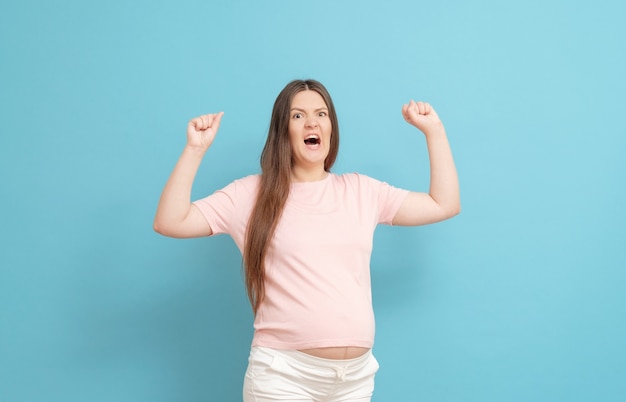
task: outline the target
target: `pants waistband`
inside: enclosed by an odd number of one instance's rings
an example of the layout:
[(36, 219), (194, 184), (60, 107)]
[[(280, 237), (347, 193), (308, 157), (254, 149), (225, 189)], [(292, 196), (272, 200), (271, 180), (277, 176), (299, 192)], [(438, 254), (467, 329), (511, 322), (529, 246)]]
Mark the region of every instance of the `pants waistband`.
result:
[(263, 350), (271, 354), (282, 356), (285, 359), (295, 361), (300, 364), (304, 364), (316, 368), (327, 368), (335, 370), (339, 367), (347, 369), (357, 369), (367, 364), (372, 354), (371, 349), (359, 357), (348, 359), (328, 359), (315, 356), (296, 350), (286, 350), (269, 348), (261, 346), (253, 346), (252, 349)]

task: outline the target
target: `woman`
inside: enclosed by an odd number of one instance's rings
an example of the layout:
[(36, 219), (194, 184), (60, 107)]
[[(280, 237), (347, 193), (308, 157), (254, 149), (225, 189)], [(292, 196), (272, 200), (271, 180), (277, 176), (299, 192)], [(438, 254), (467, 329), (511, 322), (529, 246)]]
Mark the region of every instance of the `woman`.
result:
[(261, 157), (262, 173), (240, 179), (207, 197), (192, 203), (190, 199), (192, 184), (203, 156), (212, 143), (224, 113), (209, 114), (192, 119), (187, 126), (187, 144), (162, 193), (154, 223), (156, 232), (173, 237), (196, 237), (224, 233), (231, 235), (243, 254), (248, 294), (255, 314), (254, 337), (244, 384), (244, 401), (304, 400), (309, 401), (370, 401), (374, 386), (374, 376), (379, 366), (371, 353), (374, 337), (374, 321), (371, 298), (369, 266), (374, 228), (380, 223), (407, 226), (427, 224), (450, 218), (460, 212), (458, 178), (444, 128), (433, 108), (427, 103), (412, 101), (401, 108), (404, 119), (425, 134), (430, 158), (431, 180), (429, 193), (409, 192), (359, 174), (336, 175), (329, 172), (338, 154), (339, 130), (332, 99), (322, 84), (313, 80), (295, 80), (286, 86), (275, 100), (268, 136)]

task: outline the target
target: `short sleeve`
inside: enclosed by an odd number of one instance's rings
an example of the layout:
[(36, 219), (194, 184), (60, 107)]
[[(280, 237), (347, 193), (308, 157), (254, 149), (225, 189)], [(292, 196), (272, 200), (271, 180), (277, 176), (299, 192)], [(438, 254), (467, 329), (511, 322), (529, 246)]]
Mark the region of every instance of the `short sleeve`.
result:
[(360, 188), (366, 193), (362, 193), (362, 197), (366, 197), (376, 207), (377, 217), (377, 223), (391, 225), (393, 219), (409, 192), (408, 190), (398, 188), (389, 184), (361, 174), (354, 174), (360, 183)]
[(250, 176), (234, 181), (225, 187), (204, 198), (193, 202), (203, 215), (209, 224), (214, 234), (233, 234), (240, 231), (240, 226), (247, 221), (247, 216), (254, 201), (258, 180), (258, 176)]
[(400, 208), (406, 197), (409, 192), (408, 190), (397, 188), (385, 182), (376, 181), (378, 188), (378, 201), (379, 223), (390, 225), (392, 224), (393, 219)]

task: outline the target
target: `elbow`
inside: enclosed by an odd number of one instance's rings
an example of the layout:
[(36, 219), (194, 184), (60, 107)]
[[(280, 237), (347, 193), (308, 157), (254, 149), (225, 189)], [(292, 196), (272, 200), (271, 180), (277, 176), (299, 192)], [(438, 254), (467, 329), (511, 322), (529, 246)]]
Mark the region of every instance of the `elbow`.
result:
[(461, 213), (461, 201), (462, 200), (458, 199), (457, 200), (453, 207), (452, 208), (452, 216), (449, 217), (451, 217), (456, 216)]
[(172, 222), (163, 222), (156, 219), (153, 224), (153, 228), (154, 232), (166, 237), (181, 239), (184, 238), (198, 237), (211, 234), (211, 232), (208, 233), (196, 231), (192, 231), (188, 228), (185, 228), (183, 225)]
[(452, 212), (451, 218), (452, 217), (459, 215), (461, 212), (461, 205), (459, 201), (454, 207), (451, 212)]
[(172, 236), (171, 232), (167, 229), (167, 226), (155, 219), (153, 223), (153, 228), (154, 232), (167, 237), (172, 237)]
[(155, 220), (153, 223), (153, 228), (154, 232), (155, 232), (159, 234), (164, 235), (163, 231), (162, 230), (161, 225)]
[(449, 206), (446, 210), (446, 219), (449, 219), (454, 217), (460, 214), (461, 210), (461, 206), (460, 201), (459, 201), (454, 204)]

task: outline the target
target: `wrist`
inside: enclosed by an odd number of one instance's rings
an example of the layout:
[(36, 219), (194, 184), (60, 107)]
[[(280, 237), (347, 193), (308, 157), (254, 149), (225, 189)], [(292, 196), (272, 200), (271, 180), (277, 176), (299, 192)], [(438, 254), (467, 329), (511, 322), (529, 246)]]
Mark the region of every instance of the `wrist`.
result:
[(443, 124), (438, 124), (437, 126), (431, 127), (427, 130), (423, 130), (423, 134), (425, 135), (427, 139), (444, 138), (446, 137), (446, 133)]
[(185, 149), (184, 147), (183, 153), (189, 155), (189, 156), (198, 157), (202, 158), (205, 154), (208, 149), (208, 147), (203, 147), (186, 144)]

